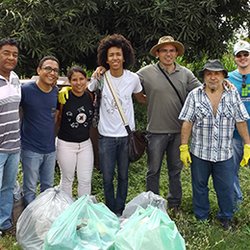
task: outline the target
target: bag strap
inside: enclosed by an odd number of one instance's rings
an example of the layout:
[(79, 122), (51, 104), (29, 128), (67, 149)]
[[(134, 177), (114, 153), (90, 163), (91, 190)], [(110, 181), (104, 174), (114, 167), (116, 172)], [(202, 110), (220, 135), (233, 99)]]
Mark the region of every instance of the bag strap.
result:
[(168, 76), (160, 66), (159, 63), (157, 65), (160, 70), (167, 79), (170, 84), (175, 91), (183, 107), (184, 103), (183, 100), (181, 98), (179, 93), (173, 83)]
[(115, 91), (111, 82), (107, 74), (107, 73), (106, 71), (104, 75), (107, 82), (109, 88), (113, 97), (118, 108), (118, 110), (124, 125), (126, 130), (128, 133), (129, 135), (131, 132), (131, 130), (126, 117), (120, 102), (117, 96), (116, 91)]

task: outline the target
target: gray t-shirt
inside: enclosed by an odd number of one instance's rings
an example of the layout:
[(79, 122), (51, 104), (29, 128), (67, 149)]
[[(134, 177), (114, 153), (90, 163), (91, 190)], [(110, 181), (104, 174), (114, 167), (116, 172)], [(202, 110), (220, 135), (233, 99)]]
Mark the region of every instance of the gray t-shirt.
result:
[[(157, 64), (153, 64), (144, 67), (137, 72), (139, 76), (145, 92), (147, 99), (148, 106), (147, 109), (147, 117), (148, 121), (147, 128), (148, 131), (154, 133), (180, 133), (181, 127), (181, 122), (178, 118), (180, 112), (182, 108), (182, 105), (175, 91), (159, 68)], [(188, 93), (193, 89), (201, 85), (199, 81), (190, 70), (176, 63), (176, 67), (174, 71), (170, 75), (166, 70), (165, 72), (169, 77), (173, 83), (177, 90), (181, 98), (184, 102)]]

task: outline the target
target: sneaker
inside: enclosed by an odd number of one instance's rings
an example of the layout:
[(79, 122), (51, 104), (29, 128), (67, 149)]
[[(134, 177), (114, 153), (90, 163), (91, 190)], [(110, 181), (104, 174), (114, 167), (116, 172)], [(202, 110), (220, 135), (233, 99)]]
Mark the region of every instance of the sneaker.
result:
[(178, 217), (181, 213), (181, 210), (179, 206), (172, 206), (174, 207), (169, 207), (168, 209), (170, 214), (174, 217)]
[(11, 236), (15, 237), (16, 235), (16, 227), (15, 226), (11, 226), (10, 228), (3, 230), (0, 231), (0, 236), (3, 237), (8, 235)]
[(220, 223), (220, 224), (223, 228), (225, 231), (232, 229), (231, 228), (231, 220), (229, 219), (219, 219)]

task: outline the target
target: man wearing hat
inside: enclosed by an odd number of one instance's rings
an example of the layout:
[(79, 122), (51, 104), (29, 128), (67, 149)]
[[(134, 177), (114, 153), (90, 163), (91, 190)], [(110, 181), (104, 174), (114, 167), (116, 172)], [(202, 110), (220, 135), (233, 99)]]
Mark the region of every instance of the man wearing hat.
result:
[(201, 85), (200, 83), (190, 70), (176, 63), (176, 58), (184, 54), (184, 45), (170, 36), (164, 36), (159, 39), (157, 44), (151, 48), (150, 53), (159, 60), (156, 64), (152, 64), (144, 67), (137, 72), (139, 76), (147, 98), (147, 114), (148, 122), (147, 126), (148, 136), (148, 147), (147, 151), (148, 159), (148, 168), (146, 180), (147, 191), (152, 191), (156, 194), (159, 194), (159, 181), (162, 162), (165, 155), (166, 156), (169, 179), (168, 208), (173, 210), (174, 212), (178, 212), (181, 202), (182, 196), (182, 192), (180, 176), (183, 164), (181, 163), (179, 150), (180, 140), (181, 122), (178, 117), (188, 92)]
[[(250, 55), (249, 57), (250, 49), (250, 45), (247, 41), (239, 40), (234, 46), (234, 53), (233, 51), (235, 63), (237, 64), (237, 69), (229, 73), (229, 78), (230, 82), (234, 84), (240, 94), (241, 99), (245, 105), (248, 112), (250, 115)], [(239, 182), (238, 171), (239, 171), (240, 161), (242, 157), (244, 145), (239, 134), (237, 128), (234, 133), (233, 146), (233, 154), (235, 169), (234, 195), (235, 195), (234, 199), (234, 203), (235, 209), (237, 209), (243, 198)], [(250, 129), (250, 121), (248, 121), (248, 129)], [(250, 147), (247, 149), (250, 150)]]
[[(233, 213), (234, 166), (233, 159), (233, 133), (236, 126), (241, 137), (246, 145), (250, 146), (250, 141), (246, 122), (249, 118), (248, 113), (241, 99), (237, 90), (228, 89), (225, 85), (224, 77), (227, 78), (227, 72), (218, 59), (208, 61), (201, 71), (201, 75), (204, 80), (204, 85), (190, 92), (178, 118), (183, 121), (181, 132), (180, 158), (185, 166), (191, 165), (192, 184), (193, 196), (193, 208), (196, 218), (200, 220), (207, 220), (209, 216), (208, 183), (208, 179), (212, 174), (213, 183), (216, 193), (220, 210), (219, 211), (217, 217), (225, 229), (229, 229)], [(250, 157), (250, 152), (244, 146), (244, 153), (241, 162), (241, 166), (246, 165)], [(190, 148), (191, 155), (190, 156), (188, 142), (192, 133)]]

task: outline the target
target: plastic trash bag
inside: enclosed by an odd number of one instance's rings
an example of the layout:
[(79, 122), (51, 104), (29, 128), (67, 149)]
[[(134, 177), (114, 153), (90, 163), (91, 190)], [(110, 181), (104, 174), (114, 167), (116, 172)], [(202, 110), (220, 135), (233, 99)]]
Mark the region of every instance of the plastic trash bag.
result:
[(150, 205), (145, 209), (138, 207), (131, 217), (124, 222), (121, 230), (117, 233), (115, 243), (115, 250), (185, 250), (185, 244), (184, 240), (178, 231), (176, 226), (174, 222), (170, 219), (168, 215), (159, 209)]
[(71, 204), (73, 203), (73, 200), (64, 192), (57, 187), (53, 188), (50, 188), (38, 195), (36, 199), (29, 204), (25, 209), (19, 218), (17, 222), (17, 231), (16, 235), (17, 241), (21, 246), (25, 250), (34, 250), (43, 249), (43, 245), (45, 237), (55, 219)]
[(109, 249), (113, 246), (116, 234), (120, 227), (119, 220), (116, 215), (109, 210), (103, 203), (94, 204), (88, 195), (81, 197), (62, 213), (53, 224), (46, 237), (44, 245), (45, 250), (90, 250), (104, 250)]
[(143, 192), (134, 198), (126, 205), (122, 215), (123, 218), (127, 218), (131, 216), (137, 209), (139, 207), (146, 209), (148, 205), (159, 208), (161, 210), (166, 213), (166, 200), (160, 196), (155, 194), (151, 191), (147, 191), (149, 192)]

